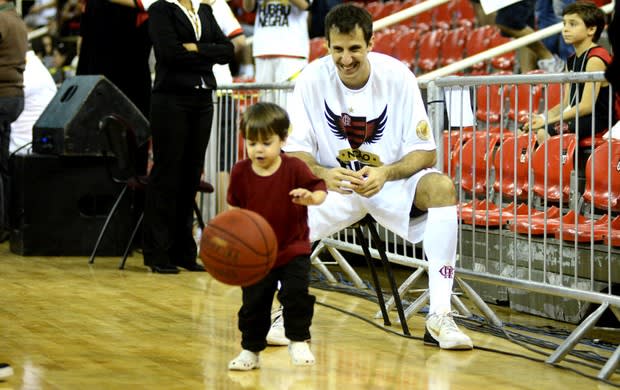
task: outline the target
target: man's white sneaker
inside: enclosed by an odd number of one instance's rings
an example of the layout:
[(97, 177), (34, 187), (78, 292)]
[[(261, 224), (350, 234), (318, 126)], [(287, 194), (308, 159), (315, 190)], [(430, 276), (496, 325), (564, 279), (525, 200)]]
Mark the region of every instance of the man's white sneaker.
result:
[(257, 353), (244, 349), (236, 358), (230, 361), (228, 366), (229, 370), (246, 371), (258, 368), (260, 368), (259, 356)]
[(468, 350), (473, 348), (472, 340), (466, 335), (460, 331), (453, 319), (453, 313), (449, 312), (444, 314), (428, 314), (426, 321), (426, 331), (424, 337), (425, 344), (432, 345), (439, 345), (440, 348), (445, 349), (449, 349)]
[(308, 343), (304, 342), (291, 342), (288, 348), (292, 363), (295, 365), (315, 365), (315, 358), (309, 347)]
[(282, 314), (282, 308), (281, 308), (272, 313), (272, 323), (267, 335), (266, 340), (268, 345), (277, 346), (284, 346), (289, 345), (290, 341), (285, 335), (284, 324)]
[(0, 380), (4, 380), (7, 379), (13, 375), (13, 370), (11, 366), (9, 364), (5, 363), (0, 363)]

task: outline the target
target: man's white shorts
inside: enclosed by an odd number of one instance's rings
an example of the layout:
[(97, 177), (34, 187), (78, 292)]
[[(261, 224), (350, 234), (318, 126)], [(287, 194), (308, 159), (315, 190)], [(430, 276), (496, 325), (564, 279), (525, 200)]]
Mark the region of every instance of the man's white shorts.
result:
[(329, 191), (324, 203), (318, 206), (308, 206), (308, 211), (310, 231), (310, 240), (315, 241), (329, 236), (357, 222), (368, 213), (380, 224), (391, 231), (413, 243), (421, 242), (424, 233), (426, 218), (426, 213), (412, 220), (409, 216), (418, 183), (423, 176), (429, 173), (442, 173), (438, 169), (428, 168), (418, 172), (406, 180), (386, 182), (382, 190), (372, 197), (367, 198), (354, 193), (350, 194), (343, 194)]

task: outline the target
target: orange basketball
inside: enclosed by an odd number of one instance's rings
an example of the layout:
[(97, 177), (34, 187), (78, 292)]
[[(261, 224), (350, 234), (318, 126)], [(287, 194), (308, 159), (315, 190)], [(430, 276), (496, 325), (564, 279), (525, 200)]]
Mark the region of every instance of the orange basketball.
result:
[(244, 209), (232, 209), (219, 214), (212, 219), (205, 228), (202, 235), (200, 245), (200, 257), (207, 271), (216, 279), (223, 283), (241, 286), (249, 286), (259, 281), (269, 273), (276, 259), (277, 253), (277, 238), (270, 224), (260, 214)]

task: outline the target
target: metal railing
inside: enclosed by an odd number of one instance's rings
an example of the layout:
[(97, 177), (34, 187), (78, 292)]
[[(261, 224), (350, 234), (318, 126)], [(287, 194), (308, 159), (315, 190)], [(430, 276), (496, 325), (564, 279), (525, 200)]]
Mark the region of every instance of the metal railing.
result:
[[(499, 206), (499, 219), (506, 212), (500, 226), (468, 224), (460, 221), (457, 269), (457, 283), (491, 322), (499, 326), (501, 322), (476, 291), (484, 286), (492, 286), (516, 295), (516, 291), (532, 293), (601, 306), (586, 317), (585, 305), (580, 305), (581, 324), (547, 361), (553, 364), (562, 359), (609, 307), (615, 315), (620, 314), (620, 297), (614, 295), (614, 287), (619, 278), (620, 249), (593, 238), (588, 242), (565, 241), (561, 239), (562, 229), (571, 224), (569, 220), (559, 220), (560, 239), (546, 231), (539, 237), (530, 230), (520, 233), (509, 228), (512, 217), (504, 207), (507, 202), (522, 203), (528, 207), (526, 218), (552, 207), (548, 196), (537, 197), (532, 188), (533, 173), (528, 176), (529, 185), (524, 198), (503, 199), (488, 189), (495, 178), (502, 176), (503, 170), (484, 169), (483, 179), (487, 186), (483, 196), (468, 193), (461, 185), (464, 161), (462, 151), (444, 156), (444, 129), (452, 129), (457, 140), (463, 140), (467, 134), (484, 134), (485, 148), (491, 135), (498, 138), (497, 147), (487, 149), (484, 153), (490, 161), (506, 138), (516, 136), (522, 123), (508, 115), (509, 111), (523, 105), (510, 99), (525, 99), (529, 114), (549, 110), (550, 106), (550, 84), (604, 82), (603, 73), (565, 73), (497, 76), (445, 77), (436, 79), (426, 85), (429, 116), (441, 158), (438, 166), (443, 169), (443, 159), (450, 157), (448, 166), (459, 189), (459, 196), (462, 204), (480, 197), (482, 218), (488, 217), (490, 203)], [(265, 84), (249, 83), (223, 86), (218, 90), (212, 136), (207, 153), (204, 176), (218, 188), (215, 196), (205, 198), (205, 217), (210, 218), (224, 209), (228, 175), (233, 163), (245, 156), (237, 130), (240, 115), (249, 104), (266, 99), (282, 102), (293, 87), (289, 84)], [(612, 231), (612, 221), (618, 214), (609, 201), (606, 208), (597, 209), (583, 202), (583, 179), (577, 174), (585, 171), (574, 157), (570, 177), (559, 176), (570, 187), (570, 199), (556, 204), (561, 216), (572, 210), (591, 217), (589, 232), (603, 228), (609, 235)], [(367, 287), (339, 251), (364, 254), (351, 229), (346, 229), (320, 242), (312, 256), (313, 264), (334, 284), (336, 280), (318, 255), (326, 250), (357, 287)], [(426, 260), (415, 257), (424, 249), (379, 226), (388, 259), (394, 263), (412, 268), (412, 273), (399, 289), (403, 295), (426, 270)], [(469, 106), (472, 112), (473, 126), (463, 126), (464, 111), (448, 113), (448, 123), (444, 121), (446, 90), (455, 91), (449, 95), (461, 101), (458, 107)], [(500, 99), (499, 130), (488, 121), (474, 118), (479, 105), (486, 107), (491, 99)], [(487, 97), (486, 104), (478, 103), (478, 88), (489, 90), (498, 85), (499, 96)], [(599, 374), (601, 378), (609, 378), (620, 358), (617, 352)], [(428, 296), (423, 294), (405, 310), (408, 317), (426, 304)], [(608, 152), (608, 185), (612, 183), (611, 177), (617, 170), (618, 164)], [(587, 150), (592, 155), (596, 146), (582, 147), (578, 138), (575, 148), (576, 156)], [(526, 97), (508, 91), (519, 85), (528, 85)], [(535, 86), (543, 89), (542, 100), (536, 103), (531, 92)], [(551, 152), (543, 143), (544, 167), (551, 160)], [(457, 310), (468, 311), (456, 296), (453, 301)], [(592, 165), (589, 178), (593, 187), (597, 168)], [(379, 258), (378, 248), (370, 247), (371, 256)], [(594, 224), (606, 214), (608, 219), (601, 225)], [(545, 168), (543, 184), (548, 185), (548, 173)], [(543, 222), (546, 226), (552, 218), (549, 214)], [(530, 158), (529, 171), (535, 171)], [(610, 112), (608, 126), (612, 125)], [(609, 147), (612, 140), (605, 140)]]

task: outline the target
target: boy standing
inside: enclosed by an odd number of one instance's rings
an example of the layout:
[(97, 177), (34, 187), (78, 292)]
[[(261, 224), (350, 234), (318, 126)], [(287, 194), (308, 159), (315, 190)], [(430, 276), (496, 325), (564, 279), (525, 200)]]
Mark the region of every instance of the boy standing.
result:
[(242, 288), (242, 306), (238, 314), (238, 325), (242, 335), (242, 352), (228, 364), (230, 370), (250, 370), (259, 367), (259, 352), (266, 348), (266, 338), (270, 325), (271, 304), (279, 281), (281, 285), (278, 298), (283, 307), (285, 335), (290, 340), (289, 351), (293, 365), (312, 365), (316, 361), (306, 341), (310, 339), (310, 328), (315, 297), (308, 293), (311, 250), (306, 206), (322, 204), (326, 196), (326, 186), (324, 181), (314, 176), (304, 162), (296, 158), (285, 155), (281, 151), (289, 132), (290, 122), (286, 111), (274, 103), (258, 103), (248, 108), (244, 115), (241, 127), (246, 144), (248, 159), (239, 162), (232, 168), (227, 200), (230, 206), (242, 208), (257, 212), (270, 223), (278, 239), (278, 255), (273, 268), (265, 278), (254, 285)]
[[(578, 133), (578, 138), (589, 137), (608, 128), (609, 98), (609, 86), (608, 82), (571, 83), (565, 87), (564, 100), (553, 108), (549, 109), (547, 115), (536, 115), (531, 118), (531, 129), (536, 130), (536, 136), (539, 144), (543, 142), (550, 136), (557, 135), (563, 132)], [(604, 48), (596, 44), (605, 26), (605, 14), (592, 3), (585, 1), (579, 1), (567, 6), (563, 12), (563, 20), (564, 26), (562, 32), (563, 39), (575, 48), (575, 54), (567, 59), (567, 69), (571, 72), (586, 72), (605, 71), (611, 60), (609, 52)], [(526, 122), (524, 129), (530, 128), (530, 124)]]

